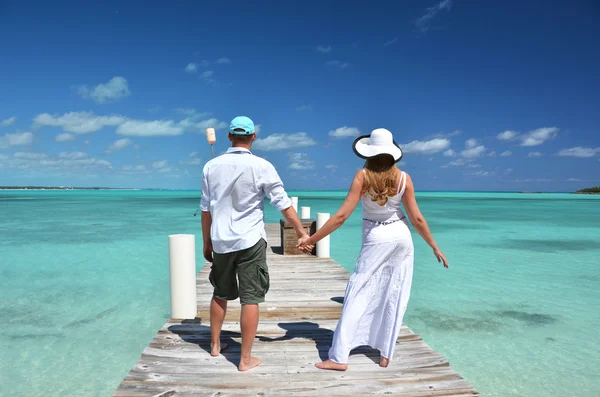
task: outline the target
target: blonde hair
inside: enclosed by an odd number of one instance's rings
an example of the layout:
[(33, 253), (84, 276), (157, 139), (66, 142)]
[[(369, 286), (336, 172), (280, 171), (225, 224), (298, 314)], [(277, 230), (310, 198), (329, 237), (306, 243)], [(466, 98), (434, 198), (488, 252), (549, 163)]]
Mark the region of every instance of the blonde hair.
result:
[(367, 159), (364, 166), (365, 177), (361, 193), (363, 196), (370, 193), (372, 201), (376, 202), (381, 206), (386, 204), (389, 197), (394, 197), (397, 193), (397, 170), (393, 157), (387, 154), (383, 154)]

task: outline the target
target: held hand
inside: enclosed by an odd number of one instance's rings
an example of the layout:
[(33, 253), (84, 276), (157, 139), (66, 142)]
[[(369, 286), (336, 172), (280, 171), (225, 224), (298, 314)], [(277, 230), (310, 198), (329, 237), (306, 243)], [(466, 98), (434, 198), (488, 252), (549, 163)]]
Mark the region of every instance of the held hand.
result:
[(298, 239), (298, 244), (297, 242), (296, 248), (298, 248), (304, 252), (306, 253), (310, 253), (313, 249), (314, 245), (310, 243), (310, 238), (308, 235), (304, 235)]
[(208, 244), (204, 244), (203, 253), (204, 258), (209, 262), (213, 263), (213, 249), (212, 244), (210, 241)]
[(443, 253), (438, 249), (434, 249), (434, 254), (439, 262), (443, 263), (444, 267), (447, 268), (449, 267), (448, 261), (447, 260)]

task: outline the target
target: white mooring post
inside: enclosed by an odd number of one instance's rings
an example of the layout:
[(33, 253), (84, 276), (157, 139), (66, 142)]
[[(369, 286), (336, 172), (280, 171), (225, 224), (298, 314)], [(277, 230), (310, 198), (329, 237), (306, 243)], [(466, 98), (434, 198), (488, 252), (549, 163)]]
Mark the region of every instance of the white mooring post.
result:
[(196, 287), (196, 270), (195, 247), (195, 235), (187, 234), (176, 234), (168, 236), (169, 245), (170, 285), (171, 311), (171, 317), (175, 319), (194, 319), (197, 314)]
[[(316, 245), (316, 256), (322, 258), (330, 258), (330, 235), (318, 241)], [(319, 230), (330, 218), (330, 213), (317, 213), (316, 220), (316, 230)]]
[(290, 197), (292, 202), (292, 206), (297, 213), (298, 211), (298, 197)]
[(310, 219), (310, 207), (302, 206), (301, 209), (300, 219)]

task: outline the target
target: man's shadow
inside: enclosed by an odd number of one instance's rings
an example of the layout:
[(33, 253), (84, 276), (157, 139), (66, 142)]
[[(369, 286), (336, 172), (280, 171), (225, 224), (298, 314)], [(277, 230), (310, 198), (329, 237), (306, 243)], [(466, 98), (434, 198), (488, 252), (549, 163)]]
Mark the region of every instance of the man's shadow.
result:
[[(171, 326), (167, 329), (173, 333), (179, 335), (181, 339), (189, 343), (196, 344), (210, 355), (211, 351), (210, 342), (211, 344), (210, 323), (204, 325), (199, 317), (194, 319), (184, 320), (180, 324)], [(237, 367), (239, 364), (241, 352), (241, 344), (232, 338), (241, 338), (241, 333), (237, 332), (222, 330), (220, 338), (222, 347), (226, 343), (226, 348), (221, 350), (221, 355)]]

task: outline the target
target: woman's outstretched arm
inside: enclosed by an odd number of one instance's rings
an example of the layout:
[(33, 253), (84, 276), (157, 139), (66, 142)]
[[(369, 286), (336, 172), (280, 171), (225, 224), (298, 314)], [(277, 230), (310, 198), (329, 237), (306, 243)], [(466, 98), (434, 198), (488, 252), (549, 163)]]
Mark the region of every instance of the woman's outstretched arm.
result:
[(316, 233), (309, 237), (304, 237), (298, 240), (298, 246), (313, 245), (323, 238), (327, 236), (341, 226), (350, 216), (360, 201), (364, 177), (362, 169), (356, 173), (346, 198), (338, 210)]
[(412, 180), (409, 175), (410, 174), (405, 173), (406, 183), (406, 188), (402, 200), (409, 219), (411, 223), (420, 235), (433, 250), (438, 261), (443, 263), (444, 267), (448, 267), (448, 263), (443, 253), (441, 252), (430, 231), (428, 225), (419, 208), (416, 201), (414, 187)]

